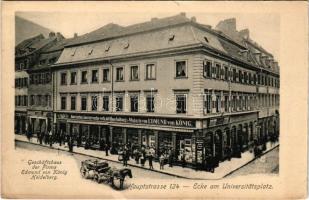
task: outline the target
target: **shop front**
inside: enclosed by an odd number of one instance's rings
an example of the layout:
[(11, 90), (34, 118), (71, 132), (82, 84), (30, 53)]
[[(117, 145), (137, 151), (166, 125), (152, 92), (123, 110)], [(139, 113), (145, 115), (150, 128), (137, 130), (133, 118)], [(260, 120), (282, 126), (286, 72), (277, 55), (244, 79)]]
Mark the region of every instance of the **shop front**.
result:
[(26, 134), (27, 126), (27, 116), (26, 112), (15, 112), (14, 127), (15, 134)]

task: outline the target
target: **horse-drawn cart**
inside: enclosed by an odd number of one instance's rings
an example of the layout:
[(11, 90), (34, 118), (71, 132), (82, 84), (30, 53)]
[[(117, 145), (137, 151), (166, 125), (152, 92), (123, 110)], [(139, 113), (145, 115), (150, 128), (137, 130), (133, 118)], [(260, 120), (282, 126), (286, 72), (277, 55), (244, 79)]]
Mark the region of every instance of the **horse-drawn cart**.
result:
[(114, 181), (119, 179), (120, 183), (120, 189), (123, 189), (123, 184), (126, 177), (127, 176), (131, 177), (132, 179), (132, 174), (131, 169), (126, 168), (120, 169), (118, 169), (114, 167), (110, 167), (107, 161), (101, 161), (94, 159), (90, 159), (81, 162), (81, 166), (80, 170), (82, 177), (87, 179), (91, 179), (99, 183), (105, 182), (114, 186)]

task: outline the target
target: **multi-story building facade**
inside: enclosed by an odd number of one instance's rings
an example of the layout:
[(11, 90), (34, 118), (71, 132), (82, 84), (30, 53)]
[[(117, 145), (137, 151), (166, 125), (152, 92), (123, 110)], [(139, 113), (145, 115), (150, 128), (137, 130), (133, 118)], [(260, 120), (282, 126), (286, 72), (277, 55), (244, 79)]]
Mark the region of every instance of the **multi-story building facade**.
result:
[(32, 38), (25, 40), (19, 44), (15, 48), (15, 133), (25, 134), (25, 132), (27, 129), (27, 108), (29, 100), (28, 93), (29, 80), (29, 76), (27, 72), (28, 69), (35, 65), (37, 61), (41, 51), (48, 47), (52, 44), (55, 39), (54, 35), (55, 34), (51, 33), (49, 38), (46, 38), (41, 34)]
[(29, 75), (29, 84), (28, 91), (29, 103), (27, 111), (27, 115), (29, 120), (29, 131), (34, 134), (41, 132), (46, 133), (53, 128), (53, 86), (52, 82), (53, 76), (51, 69), (51, 67), (58, 59), (64, 47), (64, 44), (70, 40), (64, 38), (59, 32), (54, 36), (56, 40), (47, 48), (41, 51), (35, 64), (26, 71)]
[(54, 109), (57, 133), (61, 131), (74, 135), (82, 146), (89, 137), (94, 145), (97, 145), (102, 138), (114, 147), (129, 143), (134, 146), (154, 146), (157, 156), (172, 148), (177, 161), (184, 152), (187, 162), (193, 165), (202, 164), (205, 156), (210, 154), (223, 161), (226, 157), (225, 146), (231, 146), (234, 156), (239, 156), (240, 152), (247, 150), (254, 141), (262, 141), (271, 134), (278, 133), (279, 77), (278, 65), (270, 54), (249, 39), (241, 36), (241, 41), (237, 41), (220, 30), (213, 29), (209, 26), (197, 23), (194, 17), (190, 19), (183, 13), (177, 16), (160, 19), (155, 18), (148, 22), (119, 28), (117, 32), (112, 32), (99, 36), (82, 38), (66, 45), (57, 62), (52, 68), (54, 75)]

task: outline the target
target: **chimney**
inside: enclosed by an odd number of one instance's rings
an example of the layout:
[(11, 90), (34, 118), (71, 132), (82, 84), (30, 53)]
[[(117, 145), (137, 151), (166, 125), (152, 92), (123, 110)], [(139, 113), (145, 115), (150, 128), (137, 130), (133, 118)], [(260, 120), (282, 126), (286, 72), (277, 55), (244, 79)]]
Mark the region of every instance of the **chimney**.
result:
[(232, 39), (236, 41), (240, 41), (239, 34), (237, 30), (236, 29), (236, 18), (229, 18), (231, 19), (226, 19), (221, 21), (216, 25), (215, 29), (222, 32), (222, 33), (226, 35)]
[(155, 17), (153, 18), (151, 18), (152, 23), (153, 21), (157, 21), (159, 19)]
[(240, 36), (246, 39), (250, 38), (249, 37), (249, 29), (244, 29), (240, 31), (239, 32)]
[(191, 17), (191, 21), (194, 22), (196, 22), (196, 17)]
[(261, 53), (260, 52), (256, 52), (254, 53), (253, 53), (255, 57), (258, 62), (261, 62)]
[(186, 13), (184, 12), (182, 12), (181, 11), (180, 16), (185, 17), (186, 17)]
[(50, 32), (49, 34), (49, 38), (55, 37), (55, 35), (56, 37), (55, 32)]
[(59, 32), (56, 33), (57, 41), (62, 41), (60, 40), (64, 39), (63, 35)]
[(77, 38), (78, 36), (78, 34), (76, 33), (74, 33), (74, 38)]

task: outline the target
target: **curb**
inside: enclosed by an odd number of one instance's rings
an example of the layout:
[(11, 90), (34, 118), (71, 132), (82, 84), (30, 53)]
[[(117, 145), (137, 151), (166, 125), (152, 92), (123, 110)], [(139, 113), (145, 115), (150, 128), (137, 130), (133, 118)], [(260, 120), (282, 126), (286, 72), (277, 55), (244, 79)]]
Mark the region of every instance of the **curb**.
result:
[[(174, 174), (167, 172), (155, 170), (150, 170), (152, 169), (142, 167), (137, 165), (129, 164), (128, 162), (128, 166), (134, 167), (150, 171), (164, 174), (175, 177), (180, 178), (191, 180), (219, 180), (224, 178), (230, 175), (236, 171), (240, 169), (254, 161), (262, 156), (278, 147), (279, 147), (279, 143), (272, 148), (262, 153), (259, 157), (255, 157), (255, 158), (249, 161), (243, 165), (231, 171), (220, 178), (208, 179), (198, 178), (194, 178), (186, 177)], [(15, 139), (15, 141), (37, 145), (45, 148), (52, 149), (65, 152), (70, 152), (68, 150), (56, 148), (48, 146), (43, 145), (36, 143), (26, 141)], [(72, 153), (90, 157), (94, 158), (108, 161), (121, 164), (122, 162), (109, 159), (91, 155), (83, 153), (77, 152), (72, 152)]]
[(223, 178), (224, 178), (232, 174), (236, 171), (246, 166), (257, 159), (263, 156), (267, 153), (274, 150), (274, 149), (279, 148), (279, 144), (276, 145), (270, 149), (264, 152), (260, 155), (249, 161), (243, 165), (236, 169), (231, 171), (227, 174), (222, 177)]

